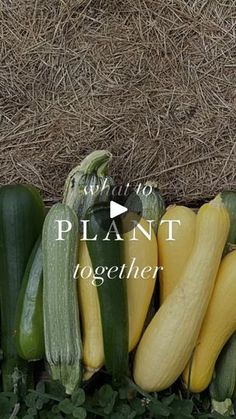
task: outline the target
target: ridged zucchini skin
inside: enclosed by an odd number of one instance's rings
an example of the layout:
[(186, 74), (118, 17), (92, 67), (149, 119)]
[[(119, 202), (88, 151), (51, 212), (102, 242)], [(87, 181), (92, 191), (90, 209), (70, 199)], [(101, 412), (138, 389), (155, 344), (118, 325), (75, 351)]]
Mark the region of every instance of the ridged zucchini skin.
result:
[(202, 206), (197, 215), (196, 234), (193, 248), (180, 280), (172, 292), (162, 305), (146, 329), (137, 349), (134, 362), (134, 378), (136, 383), (146, 391), (160, 391), (172, 385), (182, 372), (191, 356), (193, 350), (196, 344), (202, 322), (210, 299), (229, 229), (229, 215), (219, 195), (213, 201)]
[(15, 330), (15, 325), (16, 307), (22, 281), (29, 256), (36, 241), (41, 231), (45, 213), (44, 205), (40, 196), (36, 189), (30, 186), (24, 185), (11, 185), (0, 188), (0, 283), (1, 309), (1, 342), (4, 355), (4, 359), (2, 365), (2, 374), (4, 391), (11, 391), (14, 387), (12, 375), (18, 367), (20, 376), (23, 372), (23, 379), (25, 379), (25, 364), (18, 356), (14, 340)]
[[(98, 276), (103, 278), (103, 284), (97, 287), (100, 307), (101, 318), (102, 322), (105, 363), (107, 369), (115, 381), (120, 379), (128, 373), (128, 313), (127, 298), (126, 283), (124, 279), (119, 279), (118, 274), (114, 274), (114, 279), (109, 279), (107, 275), (109, 268), (114, 267), (119, 267), (122, 265), (121, 260), (122, 255), (121, 242), (116, 240), (110, 234), (110, 241), (104, 241), (111, 222), (109, 215), (109, 206), (101, 204), (90, 208), (87, 213), (86, 217), (89, 221), (88, 226), (88, 234), (90, 238), (97, 236), (97, 240), (93, 241), (87, 241), (88, 248), (94, 271), (101, 266), (107, 268), (103, 274)], [(116, 218), (116, 224), (120, 232), (120, 227)]]
[[(44, 325), (45, 353), (51, 372), (52, 378), (61, 382), (65, 387), (67, 394), (71, 394), (80, 382), (81, 376), (81, 358), (82, 354), (81, 343), (77, 289), (76, 282), (73, 278), (77, 261), (78, 247), (78, 221), (76, 213), (69, 207), (60, 203), (53, 206), (47, 214), (43, 228), (42, 240), (43, 262), (43, 303)], [(71, 230), (63, 235), (64, 240), (58, 240), (58, 225), (57, 220), (68, 220), (72, 226)]]
[(64, 190), (63, 202), (75, 210), (79, 220), (84, 219), (87, 209), (96, 203), (108, 201), (111, 193), (111, 188), (114, 184), (113, 180), (107, 173), (112, 157), (111, 153), (106, 150), (96, 150), (88, 155), (80, 164), (71, 170), (66, 180)]
[(210, 392), (212, 399), (218, 402), (223, 402), (227, 399), (235, 398), (236, 372), (236, 355), (235, 357), (236, 349), (236, 333), (234, 333), (228, 341), (221, 352), (216, 364), (215, 369), (214, 377), (210, 386)]
[(229, 233), (225, 247), (224, 251), (224, 255), (231, 251), (233, 246), (236, 244), (236, 192), (234, 191), (225, 191), (220, 194), (226, 208), (229, 214), (230, 220), (230, 228)]
[(160, 305), (164, 302), (176, 285), (186, 264), (188, 258), (192, 250), (195, 236), (196, 220), (196, 215), (193, 210), (184, 206), (177, 205), (173, 205), (168, 207), (161, 221), (170, 220), (179, 220), (181, 224), (173, 223), (173, 236), (174, 240), (167, 240), (169, 233), (168, 229), (169, 229), (168, 223), (165, 222), (160, 224), (158, 231), (158, 241), (159, 263), (164, 269), (159, 271), (160, 285)]
[(18, 300), (16, 312), (16, 329), (15, 340), (17, 351), (20, 357), (28, 361), (40, 360), (44, 355), (44, 343), (43, 320), (43, 274), (42, 257), (41, 234), (34, 247), (29, 259), (24, 275)]
[[(217, 360), (215, 368), (215, 372), (213, 380), (211, 384), (210, 389), (211, 397), (215, 400), (219, 402), (223, 402), (227, 398), (234, 398), (236, 390), (236, 334), (235, 332), (224, 347)], [(224, 251), (224, 255), (231, 251), (236, 244), (236, 191), (225, 191), (221, 193), (221, 197), (228, 211), (230, 218), (230, 229)]]
[(187, 366), (183, 374), (184, 383), (192, 392), (197, 393), (201, 392), (207, 388), (212, 378), (215, 364), (218, 357), (224, 345), (236, 329), (236, 307), (235, 303), (236, 291), (236, 251), (233, 251), (225, 256), (222, 261), (217, 275), (216, 282), (201, 328), (196, 347), (191, 361)]

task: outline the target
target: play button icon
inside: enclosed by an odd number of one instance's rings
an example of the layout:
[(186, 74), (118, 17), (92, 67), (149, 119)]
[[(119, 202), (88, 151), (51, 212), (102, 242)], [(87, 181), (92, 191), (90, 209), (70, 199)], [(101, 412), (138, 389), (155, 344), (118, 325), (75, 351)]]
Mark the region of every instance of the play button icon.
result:
[[(85, 221), (87, 221), (89, 216), (88, 213), (93, 210), (93, 218), (106, 234), (112, 226), (116, 225), (122, 235), (134, 229), (134, 226), (138, 224), (143, 214), (143, 201), (140, 197), (140, 195), (133, 190), (127, 190), (121, 184), (119, 187), (113, 188), (108, 196), (107, 191), (106, 192), (104, 201), (102, 192), (98, 200), (91, 205), (87, 212)], [(125, 189), (123, 194), (121, 188)], [(93, 196), (91, 200), (95, 201)]]
[(110, 201), (110, 218), (114, 218), (128, 211), (128, 208), (124, 207), (126, 206), (121, 205), (114, 201)]

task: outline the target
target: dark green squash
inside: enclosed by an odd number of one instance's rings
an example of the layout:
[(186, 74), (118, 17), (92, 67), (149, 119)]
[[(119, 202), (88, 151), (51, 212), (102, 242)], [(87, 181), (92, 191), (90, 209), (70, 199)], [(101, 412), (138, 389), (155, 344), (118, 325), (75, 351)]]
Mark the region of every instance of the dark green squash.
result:
[[(88, 226), (88, 237), (92, 237), (97, 236), (97, 240), (91, 241), (87, 240), (87, 244), (94, 272), (97, 273), (96, 278), (99, 276), (103, 283), (97, 287), (100, 306), (101, 318), (102, 323), (105, 363), (107, 369), (115, 381), (120, 379), (128, 373), (128, 310), (126, 286), (126, 281), (119, 278), (119, 269), (122, 264), (122, 256), (121, 241), (116, 240), (116, 236), (109, 235), (110, 241), (104, 240), (111, 224), (109, 204), (97, 204), (88, 210), (86, 217), (89, 221)], [(111, 267), (118, 267), (118, 274), (112, 275), (114, 279), (109, 279), (108, 272)], [(103, 271), (100, 276), (97, 271), (101, 266)], [(115, 220), (118, 230), (120, 231), (117, 216)]]
[(30, 186), (24, 185), (12, 185), (8, 186), (3, 186), (0, 190), (0, 287), (1, 309), (1, 341), (3, 352), (2, 375), (4, 391), (11, 391), (18, 380), (26, 380), (26, 366), (22, 360), (18, 355), (14, 341), (16, 313), (16, 307), (20, 289), (27, 263), (33, 247), (41, 231), (45, 214), (45, 210), (42, 199), (36, 189)]
[(224, 203), (228, 211), (230, 218), (230, 228), (226, 244), (224, 251), (224, 255), (228, 253), (228, 252), (232, 250), (232, 246), (236, 246), (236, 192), (232, 191), (223, 191), (225, 192), (221, 192), (221, 196)]
[[(235, 398), (236, 388), (236, 333), (234, 333), (228, 341), (220, 354), (218, 359), (216, 363), (214, 377), (210, 386), (210, 391), (212, 399), (218, 402), (223, 402), (227, 398)], [(221, 193), (222, 199), (228, 211), (230, 218), (230, 228), (227, 240), (223, 254), (225, 255), (231, 251), (236, 245), (236, 191), (225, 191)]]

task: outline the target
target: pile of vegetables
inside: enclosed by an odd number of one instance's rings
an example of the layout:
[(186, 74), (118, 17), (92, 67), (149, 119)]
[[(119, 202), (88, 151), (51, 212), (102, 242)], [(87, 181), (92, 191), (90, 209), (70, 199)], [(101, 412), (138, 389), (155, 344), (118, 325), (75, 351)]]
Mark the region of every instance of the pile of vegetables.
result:
[[(146, 398), (147, 407), (140, 405), (139, 413), (113, 417), (174, 417), (169, 406), (176, 401), (175, 397), (160, 409), (159, 394), (171, 396), (177, 386), (189, 403), (191, 397), (208, 389), (212, 404), (212, 409), (221, 413), (232, 412), (236, 393), (236, 224), (236, 192), (223, 192), (196, 211), (180, 205), (165, 206), (162, 196), (154, 184), (150, 194), (131, 192), (125, 204), (135, 212), (141, 199), (143, 209), (137, 230), (127, 228), (128, 217), (115, 220), (117, 231), (104, 240), (110, 227), (109, 204), (114, 183), (108, 172), (112, 154), (104, 150), (92, 153), (70, 172), (65, 184), (63, 202), (55, 204), (47, 211), (40, 195), (34, 187), (27, 185), (9, 185), (0, 188), (0, 287), (2, 360), (1, 365), (2, 394), (6, 399), (11, 394), (18, 395), (25, 387), (38, 394), (38, 386), (56, 382), (63, 394), (54, 410), (58, 417), (87, 417), (84, 407), (86, 388), (103, 371), (106, 377), (103, 384), (113, 401), (114, 408), (119, 393), (113, 389), (132, 388), (129, 398), (129, 404), (134, 390)], [(146, 267), (164, 267), (154, 279), (147, 268), (145, 279), (126, 274), (133, 268), (133, 260), (142, 271)], [(102, 282), (98, 287), (93, 284), (92, 275), (100, 265), (105, 267), (99, 276)], [(173, 226), (174, 240), (168, 240), (168, 220), (180, 220)], [(98, 413), (93, 405), (94, 417), (112, 417), (111, 411)], [(67, 222), (62, 239), (58, 239), (58, 225)], [(88, 241), (83, 239), (82, 220), (86, 220)], [(11, 418), (16, 418), (20, 408), (15, 401)], [(126, 267), (122, 279), (118, 275), (118, 269), (123, 263)], [(150, 218), (153, 222), (149, 237), (142, 232), (148, 231)], [(83, 268), (89, 272), (86, 279), (79, 275)], [(40, 417), (31, 410), (32, 416), (26, 412), (25, 418)], [(37, 378), (31, 367), (41, 372), (41, 377)], [(77, 278), (73, 276), (78, 263), (80, 268)], [(112, 281), (108, 275), (109, 270), (113, 272)], [(191, 408), (187, 415), (182, 417), (191, 417)], [(156, 414), (153, 406), (159, 406)], [(117, 233), (122, 239), (117, 241)]]

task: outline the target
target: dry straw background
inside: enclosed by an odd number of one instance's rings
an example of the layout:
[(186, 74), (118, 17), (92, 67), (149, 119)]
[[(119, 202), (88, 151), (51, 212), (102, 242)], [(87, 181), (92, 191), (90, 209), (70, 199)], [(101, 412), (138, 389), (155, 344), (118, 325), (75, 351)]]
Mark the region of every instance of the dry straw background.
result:
[(55, 202), (61, 198), (62, 187), (68, 171), (93, 149), (106, 148), (113, 152), (114, 158), (111, 171), (118, 182), (155, 179), (168, 202), (177, 201), (195, 205), (211, 197), (222, 188), (232, 189), (236, 187), (235, 173), (236, 163), (236, 2), (232, 0), (95, 0), (0, 0), (0, 104), (1, 108), (0, 131), (0, 183), (23, 182), (32, 182), (41, 189), (47, 202)]

